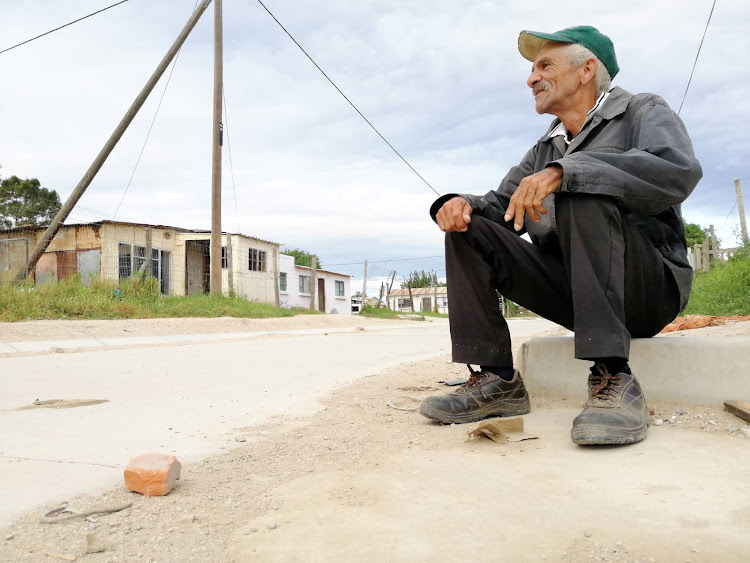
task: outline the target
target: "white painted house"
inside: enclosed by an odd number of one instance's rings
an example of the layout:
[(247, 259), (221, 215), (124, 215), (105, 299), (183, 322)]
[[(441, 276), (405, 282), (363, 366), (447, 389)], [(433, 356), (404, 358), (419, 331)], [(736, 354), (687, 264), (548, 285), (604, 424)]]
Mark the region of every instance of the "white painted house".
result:
[(282, 307), (295, 307), (310, 308), (312, 298), (317, 310), (330, 314), (351, 314), (350, 276), (343, 274), (320, 269), (315, 270), (315, 280), (312, 279), (312, 269), (308, 267), (295, 265), (294, 257), (280, 253), (279, 258), (279, 300)]
[(402, 312), (435, 312), (435, 306), (437, 303), (437, 312), (448, 314), (448, 306), (447, 287), (424, 288), (415, 288), (411, 289), (411, 295), (408, 289), (402, 289), (392, 290), (388, 297), (388, 305), (391, 310)]

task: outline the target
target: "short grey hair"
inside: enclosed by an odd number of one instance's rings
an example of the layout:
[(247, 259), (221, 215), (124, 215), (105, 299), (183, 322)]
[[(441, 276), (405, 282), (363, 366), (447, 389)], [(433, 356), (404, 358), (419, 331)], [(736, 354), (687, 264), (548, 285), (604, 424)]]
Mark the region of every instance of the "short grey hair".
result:
[(609, 90), (611, 86), (611, 77), (605, 66), (598, 57), (597, 57), (587, 48), (581, 44), (573, 43), (565, 47), (565, 51), (569, 58), (571, 65), (575, 67), (579, 67), (587, 60), (593, 58), (597, 64), (594, 80), (594, 84), (598, 95)]

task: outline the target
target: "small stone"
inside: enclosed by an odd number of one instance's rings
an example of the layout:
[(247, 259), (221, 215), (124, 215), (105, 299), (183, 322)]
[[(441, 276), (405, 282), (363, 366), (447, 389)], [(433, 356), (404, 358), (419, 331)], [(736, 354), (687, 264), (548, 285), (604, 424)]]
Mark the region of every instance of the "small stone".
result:
[(196, 519), (195, 515), (191, 514), (189, 514), (182, 517), (182, 521), (186, 523), (194, 523)]
[(251, 532), (258, 532), (258, 527), (256, 526), (251, 526), (250, 529)]
[(750, 427), (742, 427), (741, 429), (740, 427), (740, 432), (743, 436), (748, 437), (750, 437)]
[(592, 537), (592, 533), (589, 531), (585, 531), (584, 533), (584, 537), (588, 538)]
[(696, 553), (697, 553), (700, 551), (696, 548), (691, 548), (691, 552)]
[(89, 532), (86, 536), (86, 552), (87, 554), (104, 552), (106, 548), (101, 544), (95, 534)]
[(274, 521), (270, 521), (267, 526), (269, 530), (273, 530), (277, 528), (277, 523)]
[(740, 427), (736, 425), (728, 425), (727, 430), (729, 433), (733, 433), (737, 431)]
[(52, 347), (50, 350), (51, 352), (56, 353), (64, 353), (64, 349), (60, 347)]
[(660, 426), (664, 424), (664, 420), (660, 418), (658, 418), (654, 420), (653, 423), (655, 426)]
[(15, 538), (14, 534), (10, 533), (12, 534), (8, 534), (5, 538), (5, 541), (9, 541)]
[(236, 435), (234, 439), (237, 442), (246, 442), (246, 437), (241, 435)]

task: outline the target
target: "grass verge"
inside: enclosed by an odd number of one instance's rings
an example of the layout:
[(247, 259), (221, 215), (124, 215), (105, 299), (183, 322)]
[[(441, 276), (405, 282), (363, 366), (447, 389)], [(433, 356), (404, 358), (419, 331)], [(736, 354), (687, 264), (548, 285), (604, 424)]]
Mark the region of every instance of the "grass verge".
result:
[(424, 321), (425, 319), (424, 314), (420, 313), (405, 313), (399, 312), (386, 308), (377, 308), (368, 306), (364, 306), (360, 312), (360, 315), (374, 318), (391, 319), (403, 319), (405, 315), (409, 315), (410, 320), (417, 320)]
[(317, 314), (309, 309), (283, 309), (267, 304), (252, 302), (238, 296), (162, 296), (156, 280), (150, 277), (145, 280), (128, 279), (119, 283), (94, 279), (90, 286), (84, 286), (78, 277), (72, 276), (67, 279), (53, 284), (27, 285), (0, 284), (0, 321), (7, 322), (47, 319), (109, 319), (229, 316), (243, 318), (289, 317), (299, 314)]
[(685, 313), (690, 314), (729, 316), (750, 314), (750, 256), (734, 257), (727, 262), (713, 268), (709, 272), (696, 274), (693, 285), (689, 303)]

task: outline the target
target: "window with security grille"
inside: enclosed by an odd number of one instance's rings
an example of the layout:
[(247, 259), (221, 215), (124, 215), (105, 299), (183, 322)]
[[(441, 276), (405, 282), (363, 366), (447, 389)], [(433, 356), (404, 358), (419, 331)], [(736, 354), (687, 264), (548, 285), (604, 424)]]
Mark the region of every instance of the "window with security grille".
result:
[(279, 290), (282, 292), (287, 292), (287, 273), (283, 272), (279, 274)]
[(299, 275), (299, 294), (310, 294), (310, 288), (311, 276)]
[(399, 298), (398, 301), (398, 308), (401, 309), (411, 309), (412, 305), (412, 299), (410, 298)]
[(122, 280), (137, 274), (143, 269), (143, 273), (149, 274), (159, 281), (160, 289), (163, 294), (169, 294), (170, 288), (171, 252), (153, 248), (150, 263), (150, 272), (147, 271), (148, 265), (144, 266), (146, 262), (146, 248), (143, 246), (121, 242), (118, 246), (118, 259), (119, 279)]
[(338, 297), (344, 297), (345, 295), (345, 286), (343, 281), (335, 281), (335, 296)]
[(262, 272), (266, 271), (266, 252), (251, 248), (249, 251), (249, 264), (248, 269), (251, 271), (255, 271)]
[(227, 248), (226, 246), (222, 246), (221, 251), (221, 263), (222, 269), (227, 269), (228, 267), (228, 257)]

